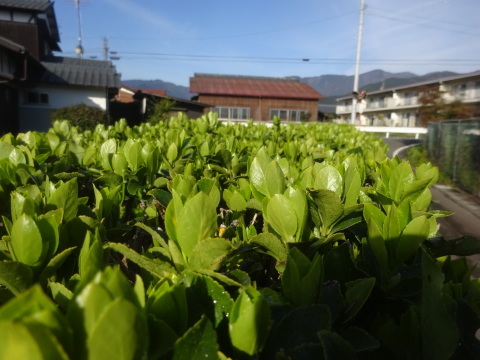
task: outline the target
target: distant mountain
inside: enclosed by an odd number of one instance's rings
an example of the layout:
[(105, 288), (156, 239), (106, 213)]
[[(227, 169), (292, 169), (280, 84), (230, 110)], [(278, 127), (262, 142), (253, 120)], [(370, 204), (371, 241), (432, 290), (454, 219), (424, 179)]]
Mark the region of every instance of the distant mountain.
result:
[[(380, 90), (382, 88), (388, 88), (429, 81), (451, 76), (457, 75), (457, 73), (444, 71), (431, 73), (421, 76), (408, 72), (392, 73), (381, 70), (374, 70), (359, 75), (359, 88), (368, 92)], [(354, 76), (336, 75), (322, 75), (315, 77), (306, 77), (302, 78), (293, 76), (289, 78), (296, 78), (305, 83), (309, 84), (327, 98), (321, 101), (323, 103), (335, 103), (336, 98), (350, 94), (353, 88)], [(196, 94), (189, 93), (189, 88), (160, 80), (126, 80), (122, 82), (131, 87), (143, 89), (162, 89), (167, 90), (167, 95), (188, 100)]]
[[(370, 91), (380, 90), (380, 88), (387, 88), (420, 82), (433, 80), (445, 77), (456, 75), (456, 73), (450, 72), (437, 72), (428, 74), (421, 76), (408, 72), (394, 73), (386, 72), (382, 70), (375, 70), (359, 75), (359, 89)], [(316, 77), (310, 77), (300, 78), (300, 81), (304, 82), (310, 85), (326, 97), (339, 96), (350, 94), (353, 88), (354, 76), (334, 75), (324, 75)]]
[(165, 82), (161, 80), (132, 80), (125, 80), (121, 82), (128, 86), (138, 89), (157, 89), (166, 90), (168, 96), (174, 97), (187, 100), (190, 100), (195, 94), (190, 93), (188, 87), (173, 84), (169, 82)]

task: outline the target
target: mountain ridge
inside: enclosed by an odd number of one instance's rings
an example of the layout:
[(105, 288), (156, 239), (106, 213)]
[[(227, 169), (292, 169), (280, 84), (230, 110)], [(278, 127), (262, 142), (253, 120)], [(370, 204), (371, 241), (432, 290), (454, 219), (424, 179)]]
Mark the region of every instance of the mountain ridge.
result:
[[(409, 72), (403, 72), (393, 73), (377, 69), (359, 75), (359, 88), (368, 91), (376, 91), (382, 88), (388, 88), (423, 82), (430, 81), (450, 76), (458, 75), (458, 73), (448, 71), (434, 72), (423, 75), (419, 75)], [(327, 99), (320, 102), (331, 103), (336, 98), (350, 94), (353, 88), (354, 75), (339, 75), (329, 74), (319, 76), (309, 77), (287, 76), (290, 78), (296, 78), (300, 81), (308, 84), (320, 93)], [(142, 80), (133, 79), (123, 81), (123, 84), (138, 89), (162, 89), (167, 91), (167, 95), (178, 98), (190, 100), (195, 94), (190, 93), (188, 87), (179, 85), (161, 80)]]

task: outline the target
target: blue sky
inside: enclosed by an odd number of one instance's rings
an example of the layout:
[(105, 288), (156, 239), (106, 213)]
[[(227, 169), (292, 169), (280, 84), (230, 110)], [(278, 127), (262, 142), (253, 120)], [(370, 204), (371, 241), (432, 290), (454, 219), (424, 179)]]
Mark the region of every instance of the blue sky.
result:
[[(84, 57), (103, 59), (103, 38), (107, 37), (110, 51), (115, 51), (120, 60), (113, 60), (123, 80), (136, 79), (154, 80), (159, 79), (188, 87), (190, 77), (197, 73), (207, 73), (282, 77), (295, 75), (303, 77), (331, 74), (354, 75), (361, 0), (241, 0), (205, 0), (201, 1), (169, 0), (80, 0), (82, 43), (85, 50)], [(360, 70), (360, 74), (377, 68), (392, 72), (408, 71), (421, 75), (431, 72), (446, 70), (464, 73), (480, 69), (480, 4), (479, 0), (366, 0)], [(54, 5), (60, 30), (62, 56), (74, 56), (79, 33), (75, 0), (57, 0)]]

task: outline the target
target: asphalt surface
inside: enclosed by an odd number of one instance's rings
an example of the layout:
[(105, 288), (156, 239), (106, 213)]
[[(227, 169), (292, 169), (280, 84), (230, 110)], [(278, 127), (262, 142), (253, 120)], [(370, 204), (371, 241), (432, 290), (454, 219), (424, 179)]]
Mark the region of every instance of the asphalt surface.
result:
[[(439, 226), (439, 233), (445, 240), (453, 240), (461, 238), (463, 236), (471, 236), (480, 238), (480, 198), (474, 195), (457, 188), (438, 184), (431, 187), (432, 199), (431, 208), (435, 210), (442, 210), (451, 212), (454, 214), (447, 217), (436, 219)], [(396, 154), (401, 157), (408, 146), (419, 144), (422, 140), (398, 138), (385, 138), (384, 141), (389, 145), (390, 149), (388, 156), (392, 156)], [(470, 265), (479, 264), (473, 273), (473, 277), (480, 277), (480, 254), (466, 257)]]

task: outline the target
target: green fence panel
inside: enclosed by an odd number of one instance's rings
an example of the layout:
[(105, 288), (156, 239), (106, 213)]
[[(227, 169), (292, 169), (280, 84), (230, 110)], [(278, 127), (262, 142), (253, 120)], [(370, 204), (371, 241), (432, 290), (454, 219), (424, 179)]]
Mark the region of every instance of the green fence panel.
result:
[(454, 120), (435, 122), (429, 124), (426, 142), (426, 147), (429, 152), (434, 163), (460, 187), (480, 197), (480, 119), (473, 120)]

